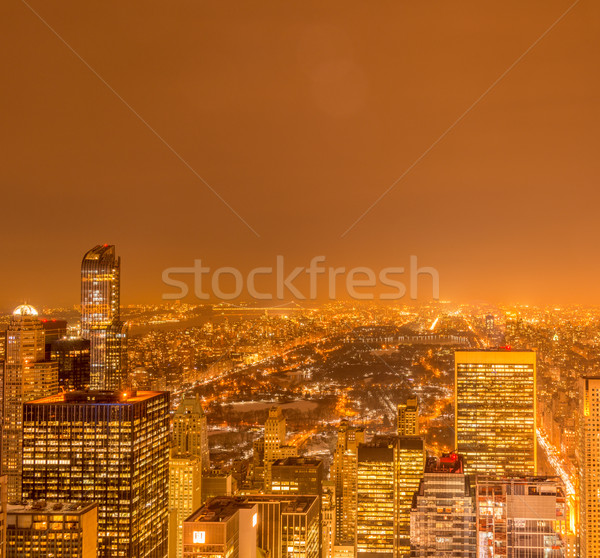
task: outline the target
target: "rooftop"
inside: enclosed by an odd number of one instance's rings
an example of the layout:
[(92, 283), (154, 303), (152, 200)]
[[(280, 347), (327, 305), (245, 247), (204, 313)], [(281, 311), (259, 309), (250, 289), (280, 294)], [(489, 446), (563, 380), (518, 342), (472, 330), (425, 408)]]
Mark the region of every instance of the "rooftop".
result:
[(210, 500), (185, 520), (186, 523), (195, 522), (205, 522), (209, 523), (222, 522), (226, 521), (233, 517), (238, 510), (243, 509), (252, 509), (254, 505), (243, 498), (235, 497), (215, 497)]
[(134, 390), (120, 391), (96, 391), (88, 390), (86, 391), (74, 391), (61, 393), (28, 402), (28, 404), (41, 405), (46, 404), (69, 403), (110, 404), (131, 404), (147, 400), (166, 392), (152, 391), (138, 391)]
[(272, 463), (272, 466), (310, 466), (317, 467), (323, 463), (322, 460), (314, 458), (298, 457), (289, 457), (285, 458), (279, 459)]
[(7, 509), (7, 514), (29, 514), (33, 513), (44, 514), (81, 514), (86, 513), (97, 506), (96, 502), (78, 503), (64, 503), (48, 501), (37, 501), (33, 502), (27, 502), (16, 504), (8, 504)]

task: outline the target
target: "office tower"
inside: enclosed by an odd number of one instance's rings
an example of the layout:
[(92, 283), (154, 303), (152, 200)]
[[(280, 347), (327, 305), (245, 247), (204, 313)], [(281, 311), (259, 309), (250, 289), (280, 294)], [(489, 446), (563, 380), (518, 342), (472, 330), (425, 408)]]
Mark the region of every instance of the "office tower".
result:
[(6, 558), (6, 550), (7, 546), (6, 539), (7, 511), (7, 478), (5, 475), (0, 476), (0, 558)]
[(258, 515), (256, 506), (243, 500), (228, 498), (214, 498), (188, 517), (183, 524), (183, 558), (256, 558), (257, 552), (257, 535)]
[(232, 473), (232, 472), (221, 469), (205, 469), (202, 474), (201, 498), (202, 504), (215, 497), (226, 496), (233, 496), (237, 491), (237, 483)]
[(490, 314), (488, 314), (485, 319), (485, 323), (486, 335), (488, 336), (492, 336), (494, 332), (495, 324), (494, 316)]
[(475, 502), (471, 490), (469, 477), (464, 474), (463, 458), (452, 452), (439, 458), (428, 458), (423, 477), (414, 496), (411, 510), (410, 527), (411, 558), (435, 557), (440, 558), (476, 558), (476, 539)]
[(396, 542), (399, 557), (408, 556), (410, 551), (410, 517), (413, 495), (417, 491), (424, 472), (426, 460), (426, 454), (424, 440), (420, 437), (397, 437), (397, 451), (395, 459), (396, 499)]
[(78, 503), (93, 501), (98, 504), (98, 558), (163, 558), (167, 556), (169, 457), (169, 394), (158, 392), (68, 392), (26, 403), (23, 412), (23, 498), (30, 500), (46, 499), (59, 502)]
[(321, 498), (324, 469), (322, 460), (300, 457), (291, 457), (293, 458), (279, 459), (273, 462), (271, 468), (271, 483), (268, 491), (275, 494), (290, 494), (315, 495)]
[(187, 454), (173, 454), (169, 461), (169, 558), (183, 558), (183, 521), (202, 505), (202, 463), (200, 457)]
[(395, 529), (396, 525), (396, 481), (395, 466), (397, 443), (397, 439), (390, 437), (377, 437), (367, 444), (361, 444), (358, 448), (357, 475), (356, 549), (357, 553), (366, 557), (377, 556), (381, 558), (395, 557), (396, 537)]
[(579, 524), (580, 530), (580, 548), (581, 558), (600, 558), (600, 376), (588, 376), (580, 379), (579, 432), (579, 469), (580, 513)]
[(67, 332), (67, 320), (49, 319), (42, 319), (41, 322), (44, 330), (45, 344), (45, 360), (51, 360), (51, 347), (52, 343), (66, 336)]
[(419, 419), (418, 398), (410, 398), (406, 403), (398, 405), (397, 414), (397, 432), (399, 436), (419, 436)]
[(339, 425), (331, 475), (335, 485), (335, 545), (340, 546), (353, 546), (355, 541), (356, 515), (357, 458), (359, 445), (365, 442), (364, 429), (350, 426), (348, 422), (344, 420)]
[(90, 341), (91, 388), (98, 390), (115, 390), (121, 388), (126, 376), (126, 326), (120, 319), (120, 258), (115, 255), (115, 245), (96, 245), (84, 255), (81, 268), (81, 319), (82, 337)]
[(319, 532), (320, 520), (318, 497), (301, 495), (250, 495), (243, 498), (248, 502), (257, 506), (258, 512), (258, 546), (271, 558), (320, 558), (320, 540)]
[(188, 453), (201, 459), (203, 469), (210, 469), (210, 461), (207, 426), (207, 420), (200, 400), (197, 396), (193, 398), (184, 398), (178, 407), (173, 417), (173, 448), (175, 453)]
[(13, 313), (7, 330), (6, 345), (6, 357), (2, 384), (3, 396), (2, 466), (4, 474), (8, 475), (8, 502), (19, 501), (21, 497), (22, 426), (23, 404), (28, 401), (58, 392), (56, 363), (45, 360), (45, 344), (44, 331), (36, 310), (30, 305), (20, 305)]
[(499, 476), (535, 475), (536, 469), (537, 452), (536, 431), (536, 353), (532, 351), (500, 348), (485, 350), (463, 350), (455, 352), (455, 444), (457, 452), (465, 457), (467, 473), (481, 473)]
[(31, 504), (9, 505), (7, 517), (7, 558), (97, 558), (97, 507), (96, 503), (68, 504), (40, 501)]
[(565, 545), (561, 533), (565, 532), (567, 524), (567, 508), (562, 483), (558, 477), (530, 477), (497, 479), (478, 476), (476, 487), (478, 558), (495, 558), (499, 556), (510, 558), (529, 558), (533, 557), (554, 558), (561, 558), (565, 556)]
[(51, 359), (57, 363), (58, 371), (58, 379), (59, 387), (67, 391), (86, 389), (90, 386), (90, 341), (82, 338), (69, 337), (54, 341), (51, 345)]

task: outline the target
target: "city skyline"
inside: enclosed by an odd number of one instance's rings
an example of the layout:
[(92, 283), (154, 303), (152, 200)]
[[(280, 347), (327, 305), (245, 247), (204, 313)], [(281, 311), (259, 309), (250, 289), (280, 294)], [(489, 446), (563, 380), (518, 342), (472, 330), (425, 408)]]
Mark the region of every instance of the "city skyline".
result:
[[(157, 302), (164, 290), (160, 275), (165, 268), (190, 265), (199, 258), (212, 267), (235, 266), (243, 270), (270, 264), (282, 253), (292, 266), (306, 265), (314, 255), (325, 254), (334, 266), (405, 266), (411, 253), (440, 272), (443, 300), (539, 303), (600, 303), (595, 284), (600, 268), (593, 255), (598, 238), (593, 210), (598, 204), (597, 129), (600, 119), (597, 100), (600, 82), (594, 67), (600, 32), (599, 5), (590, 1), (506, 2), (493, 8), (471, 0), (450, 4), (434, 0), (425, 4), (386, 4), (376, 8), (346, 3), (316, 4), (310, 9), (267, 3), (260, 7), (240, 6), (235, 13), (220, 4), (184, 5), (180, 10), (118, 9), (111, 2), (94, 12), (70, 1), (62, 7), (9, 2), (2, 27), (10, 71), (1, 94), (7, 116), (0, 139), (5, 162), (0, 168), (0, 181), (6, 186), (6, 231), (21, 231), (0, 247), (2, 259), (0, 307), (8, 311), (24, 298), (35, 306), (75, 305), (76, 259), (90, 246), (104, 242), (117, 245), (125, 261), (122, 292), (125, 303)], [(34, 232), (19, 227), (23, 213), (48, 228), (60, 250), (44, 251)], [(491, 87), (489, 92), (344, 237), (345, 231)], [(87, 64), (210, 185), (203, 183), (90, 69)], [(113, 37), (113, 48), (105, 48), (106, 35)], [(227, 205), (261, 236), (256, 236)], [(48, 280), (37, 280), (40, 269)]]

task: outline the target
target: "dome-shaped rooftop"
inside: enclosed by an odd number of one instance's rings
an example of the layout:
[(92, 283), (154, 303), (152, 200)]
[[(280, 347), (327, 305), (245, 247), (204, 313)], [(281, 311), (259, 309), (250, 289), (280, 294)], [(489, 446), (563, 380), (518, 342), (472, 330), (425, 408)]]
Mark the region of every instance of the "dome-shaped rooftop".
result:
[(19, 306), (13, 311), (13, 315), (16, 316), (37, 316), (38, 314), (37, 310), (32, 306), (27, 304), (24, 304)]

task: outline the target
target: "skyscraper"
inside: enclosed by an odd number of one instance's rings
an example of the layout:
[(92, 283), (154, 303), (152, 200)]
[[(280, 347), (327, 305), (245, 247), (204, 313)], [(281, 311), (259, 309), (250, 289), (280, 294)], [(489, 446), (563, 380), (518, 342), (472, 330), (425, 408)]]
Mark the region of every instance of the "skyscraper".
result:
[(580, 503), (580, 552), (581, 558), (600, 558), (600, 376), (588, 376), (580, 379), (580, 395), (579, 418), (580, 431), (579, 466)]
[(200, 457), (187, 454), (176, 454), (171, 456), (169, 463), (169, 558), (183, 558), (183, 521), (202, 505), (202, 463)]
[(428, 458), (424, 474), (412, 503), (410, 528), (411, 558), (435, 557), (440, 558), (476, 558), (476, 548), (475, 502), (470, 487), (469, 477), (464, 474), (462, 457), (452, 453), (438, 458)]
[(464, 350), (455, 352), (455, 437), (457, 452), (465, 456), (467, 473), (486, 473), (500, 476), (521, 475), (534, 475), (536, 471), (537, 452), (536, 431), (536, 353), (532, 351), (501, 348), (484, 350)]
[(115, 255), (115, 245), (96, 245), (84, 255), (81, 268), (81, 318), (82, 337), (90, 341), (90, 358), (91, 388), (98, 390), (115, 390), (121, 388), (126, 376), (126, 326), (120, 319), (120, 258)]
[(528, 558), (532, 557), (555, 558), (565, 558), (565, 543), (561, 534), (565, 532), (567, 520), (567, 508), (564, 489), (560, 479), (551, 477), (517, 477), (501, 479), (478, 476), (476, 488), (477, 518), (477, 542), (479, 558), (495, 558), (499, 556), (510, 558)]
[(357, 475), (356, 547), (358, 555), (383, 558), (396, 558), (396, 481), (395, 466), (397, 443), (397, 439), (393, 437), (378, 437), (367, 444), (361, 444), (358, 448)]
[(56, 393), (58, 389), (56, 363), (45, 360), (45, 342), (44, 331), (36, 310), (30, 305), (21, 305), (14, 310), (7, 332), (6, 341), (6, 358), (2, 383), (3, 419), (2, 442), (2, 468), (8, 479), (8, 502), (21, 500), (22, 425), (23, 404), (30, 400)]
[(178, 407), (173, 418), (173, 451), (177, 454), (184, 454), (188, 453), (201, 459), (202, 467), (204, 470), (210, 468), (210, 461), (207, 426), (207, 420), (200, 399), (197, 397), (193, 398), (184, 398)]
[(410, 551), (410, 516), (414, 492), (417, 491), (424, 472), (426, 460), (426, 453), (424, 439), (420, 437), (410, 436), (408, 437), (398, 437), (395, 459), (395, 497), (396, 517), (395, 521), (396, 531), (396, 541), (398, 557), (408, 556)]
[(357, 458), (359, 445), (365, 442), (364, 429), (350, 426), (349, 422), (344, 420), (339, 424), (336, 447), (331, 475), (335, 483), (335, 544), (339, 546), (353, 546), (355, 539), (356, 514)]
[(398, 405), (397, 424), (397, 432), (399, 436), (415, 436), (419, 435), (419, 417), (418, 398), (410, 398), (406, 403)]
[(167, 558), (169, 456), (169, 394), (159, 392), (116, 393), (104, 392), (68, 392), (26, 403), (24, 407), (23, 498), (31, 500), (47, 499), (58, 502), (77, 503), (92, 501), (98, 503), (98, 558)]

